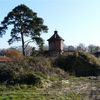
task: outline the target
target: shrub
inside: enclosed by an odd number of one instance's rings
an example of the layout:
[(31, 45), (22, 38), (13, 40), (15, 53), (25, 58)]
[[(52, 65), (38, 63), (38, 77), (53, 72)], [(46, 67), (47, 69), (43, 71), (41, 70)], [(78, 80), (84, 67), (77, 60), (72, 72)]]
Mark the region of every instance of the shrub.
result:
[(59, 67), (63, 69), (71, 74), (75, 74), (77, 76), (89, 76), (100, 75), (100, 68), (99, 70), (100, 66), (100, 62), (97, 58), (90, 54), (82, 52), (77, 52), (75, 53), (74, 51), (74, 53), (70, 55), (64, 56), (63, 55), (58, 57), (55, 61), (55, 62), (56, 67)]
[(18, 60), (23, 58), (23, 56), (20, 51), (19, 51), (14, 48), (8, 48), (10, 49), (6, 49), (0, 50), (0, 54), (1, 56), (5, 56), (10, 58), (14, 60)]
[(89, 63), (94, 64), (100, 66), (100, 60), (93, 55), (89, 53), (83, 52), (79, 52), (79, 56)]
[(43, 57), (28, 57), (30, 58), (26, 58), (18, 61), (18, 60), (13, 62), (9, 62), (1, 64), (0, 69), (0, 83), (13, 84), (30, 84), (34, 85), (36, 84), (40, 84), (42, 79), (46, 80), (47, 78), (48, 80), (48, 77), (61, 78), (65, 77), (65, 72), (59, 68), (55, 68), (51, 65), (53, 65), (51, 59)]
[(12, 71), (8, 69), (0, 69), (0, 83), (4, 83), (4, 82), (8, 83), (14, 79), (14, 75), (13, 71)]
[(34, 85), (42, 83), (41, 82), (41, 78), (37, 75), (30, 73), (26, 74), (24, 74), (19, 76), (19, 77), (16, 78), (15, 83), (19, 84), (17, 83), (22, 84), (29, 84), (27, 85), (33, 84)]

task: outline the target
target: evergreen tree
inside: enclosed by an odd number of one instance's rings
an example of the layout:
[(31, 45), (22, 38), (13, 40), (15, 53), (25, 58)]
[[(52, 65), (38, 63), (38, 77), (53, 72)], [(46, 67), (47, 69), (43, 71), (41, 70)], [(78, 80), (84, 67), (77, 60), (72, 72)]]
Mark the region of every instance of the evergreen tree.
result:
[(28, 44), (31, 40), (31, 42), (33, 41), (37, 43), (38, 44), (39, 44), (43, 43), (43, 39), (40, 36), (42, 31), (43, 32), (47, 32), (48, 29), (46, 25), (43, 25), (43, 21), (44, 22), (42, 18), (38, 17), (37, 18), (37, 13), (32, 11), (32, 10), (25, 5), (23, 4), (20, 5), (16, 7), (10, 12), (8, 14), (1, 23), (2, 26), (0, 28), (0, 36), (1, 36), (6, 33), (6, 29), (7, 30), (9, 25), (13, 25), (10, 27), (12, 27), (11, 32), (11, 39), (8, 40), (8, 43), (11, 44), (15, 41), (22, 41), (22, 52), (24, 56), (25, 54), (25, 38), (23, 37), (29, 37), (31, 38), (29, 42), (28, 40)]

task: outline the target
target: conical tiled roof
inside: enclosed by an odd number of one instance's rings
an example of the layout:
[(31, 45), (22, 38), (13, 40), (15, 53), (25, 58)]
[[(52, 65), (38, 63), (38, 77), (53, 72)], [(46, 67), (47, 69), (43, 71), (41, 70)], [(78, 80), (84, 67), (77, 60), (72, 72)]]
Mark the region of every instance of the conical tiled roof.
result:
[(53, 37), (52, 35), (47, 41), (55, 40), (56, 39), (61, 40), (65, 41), (64, 40), (63, 38), (59, 36), (57, 31), (54, 31)]

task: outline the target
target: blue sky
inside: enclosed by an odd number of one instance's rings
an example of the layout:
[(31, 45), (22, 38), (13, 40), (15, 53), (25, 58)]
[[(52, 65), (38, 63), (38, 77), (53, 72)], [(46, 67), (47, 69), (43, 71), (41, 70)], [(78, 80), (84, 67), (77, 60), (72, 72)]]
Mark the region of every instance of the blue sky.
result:
[[(66, 41), (63, 42), (67, 45), (72, 45), (76, 46), (80, 44), (81, 43), (85, 44), (86, 46), (90, 44), (99, 45), (100, 47), (100, 0), (0, 0), (0, 21), (2, 21), (5, 16), (15, 7), (18, 5), (23, 4), (27, 5), (30, 8), (34, 11), (38, 13), (38, 16), (43, 18), (44, 20), (44, 24), (48, 26), (49, 30), (48, 33), (43, 33), (42, 35), (43, 40), (44, 38), (46, 45), (47, 43), (47, 39), (53, 35), (54, 30), (57, 30), (60, 36)], [(10, 37), (10, 30), (8, 30), (6, 34), (2, 37), (4, 38), (0, 38), (0, 48), (8, 48), (9, 46), (7, 42)], [(21, 45), (19, 41), (18, 43), (14, 43), (11, 46)]]

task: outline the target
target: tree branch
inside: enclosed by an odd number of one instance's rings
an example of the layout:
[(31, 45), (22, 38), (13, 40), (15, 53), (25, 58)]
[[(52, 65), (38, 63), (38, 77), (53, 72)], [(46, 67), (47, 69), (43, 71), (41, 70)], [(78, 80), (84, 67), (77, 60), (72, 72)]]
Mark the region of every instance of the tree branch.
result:
[[(26, 49), (28, 45), (30, 42), (33, 42), (33, 41), (31, 41), (31, 38), (30, 41), (27, 42), (27, 44), (26, 44), (24, 49)], [(26, 42), (26, 41), (25, 42)]]

